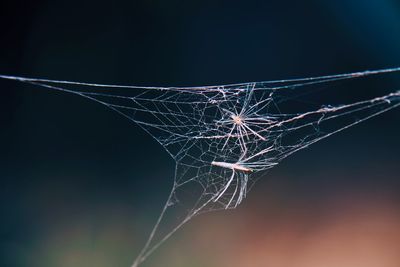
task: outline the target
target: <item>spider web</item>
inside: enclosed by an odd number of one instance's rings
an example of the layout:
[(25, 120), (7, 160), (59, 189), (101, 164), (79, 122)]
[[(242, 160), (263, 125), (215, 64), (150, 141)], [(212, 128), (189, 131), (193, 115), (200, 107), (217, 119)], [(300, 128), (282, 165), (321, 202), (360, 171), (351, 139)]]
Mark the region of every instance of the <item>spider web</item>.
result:
[[(241, 203), (256, 180), (286, 157), (318, 141), (400, 105), (400, 91), (366, 100), (335, 106), (322, 106), (314, 103), (302, 102), (303, 97), (335, 82), (378, 74), (400, 71), (400, 68), (388, 69), (318, 77), (216, 86), (186, 87), (148, 87), (109, 85), (27, 78), (3, 75), (0, 78), (15, 80), (65, 92), (76, 94), (95, 101), (117, 112), (135, 123), (159, 142), (176, 162), (175, 176), (171, 192), (161, 213), (146, 243), (132, 266), (136, 267), (177, 230), (193, 217), (206, 211), (235, 208)], [(180, 210), (173, 215), (168, 217), (168, 212), (173, 209)], [(165, 231), (160, 230), (160, 224), (166, 224)]]

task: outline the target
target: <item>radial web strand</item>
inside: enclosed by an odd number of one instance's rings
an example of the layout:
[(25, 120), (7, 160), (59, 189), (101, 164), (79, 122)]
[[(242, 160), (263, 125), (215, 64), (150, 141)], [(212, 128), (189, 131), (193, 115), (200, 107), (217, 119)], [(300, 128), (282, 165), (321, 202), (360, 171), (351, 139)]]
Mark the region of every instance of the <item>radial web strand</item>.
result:
[(318, 91), (325, 87), (334, 90), (335, 84), (367, 76), (400, 71), (400, 68), (387, 69), (318, 77), (214, 86), (184, 87), (149, 87), (109, 85), (27, 78), (3, 75), (0, 78), (18, 81), (78, 95), (97, 102), (117, 112), (139, 126), (159, 142), (176, 162), (175, 175), (171, 192), (161, 213), (146, 243), (131, 267), (137, 267), (156, 249), (178, 229), (196, 215), (207, 211), (236, 208), (244, 199), (256, 180), (286, 157), (316, 142), (400, 105), (400, 90), (385, 95), (341, 105), (322, 105), (315, 100), (306, 102), (303, 96), (318, 95)]

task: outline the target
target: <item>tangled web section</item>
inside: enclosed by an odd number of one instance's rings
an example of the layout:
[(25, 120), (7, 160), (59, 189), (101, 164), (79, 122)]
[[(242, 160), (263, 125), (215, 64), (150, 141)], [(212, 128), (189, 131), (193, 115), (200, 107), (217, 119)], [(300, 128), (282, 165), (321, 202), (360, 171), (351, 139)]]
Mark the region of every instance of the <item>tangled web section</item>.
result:
[[(0, 75), (0, 78), (18, 81), (78, 95), (97, 102), (117, 112), (135, 123), (159, 142), (176, 162), (175, 175), (171, 192), (165, 205), (147, 241), (132, 266), (136, 267), (179, 228), (193, 217), (206, 211), (235, 208), (241, 203), (256, 180), (286, 157), (318, 141), (400, 105), (400, 90), (385, 95), (340, 105), (321, 105), (318, 92), (322, 89), (331, 90), (334, 96), (335, 84), (342, 84), (344, 80), (354, 80), (367, 76), (400, 71), (400, 68), (387, 69), (308, 78), (234, 84), (230, 85), (190, 87), (148, 87), (109, 85), (27, 78)], [(160, 230), (161, 223), (166, 226)]]

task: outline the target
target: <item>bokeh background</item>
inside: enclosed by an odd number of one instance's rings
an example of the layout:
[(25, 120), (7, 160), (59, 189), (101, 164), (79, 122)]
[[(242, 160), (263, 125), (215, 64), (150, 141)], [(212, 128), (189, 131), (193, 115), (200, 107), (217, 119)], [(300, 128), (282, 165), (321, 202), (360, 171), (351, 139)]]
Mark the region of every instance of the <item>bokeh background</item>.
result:
[[(400, 66), (400, 2), (395, 0), (299, 1), (205, 1), (119, 0), (113, 1), (39, 0), (31, 1), (13, 0), (0, 3), (0, 74), (104, 83), (175, 86), (206, 85), (312, 76)], [(173, 177), (174, 163), (157, 143), (127, 120), (99, 105), (79, 97), (13, 82), (1, 80), (0, 89), (0, 267), (126, 267), (130, 265), (144, 242), (169, 192)], [(204, 214), (194, 219), (179, 231), (142, 266), (189, 267), (357, 267), (373, 267), (400, 266), (400, 123), (400, 110), (396, 109), (327, 139), (289, 157), (260, 180), (240, 207), (236, 210)], [(383, 75), (367, 88), (364, 83), (353, 83), (337, 94), (344, 100), (362, 100), (400, 89), (400, 74)]]

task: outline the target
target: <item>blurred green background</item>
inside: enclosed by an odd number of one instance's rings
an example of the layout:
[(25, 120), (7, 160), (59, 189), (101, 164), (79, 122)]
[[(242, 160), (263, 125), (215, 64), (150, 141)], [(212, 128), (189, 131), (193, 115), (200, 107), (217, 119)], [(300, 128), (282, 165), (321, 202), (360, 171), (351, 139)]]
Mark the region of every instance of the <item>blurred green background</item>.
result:
[[(400, 3), (394, 0), (304, 1), (159, 1), (155, 0), (77, 1), (73, 0), (31, 1), (1, 1), (0, 74), (103, 83), (151, 86), (175, 86), (206, 85), (314, 76), (400, 66)], [(173, 179), (174, 163), (157, 143), (129, 121), (97, 104), (75, 96), (8, 81), (0, 81), (0, 267), (79, 267), (96, 266), (129, 267), (143, 244), (169, 192)], [(204, 214), (194, 219), (179, 231), (142, 266), (189, 267), (288, 267), (400, 266), (400, 174), (399, 159), (400, 113), (398, 109), (375, 118), (316, 144), (288, 158), (260, 180), (237, 210)], [(400, 74), (391, 74), (380, 78), (369, 88), (354, 83), (339, 95), (345, 100), (362, 100), (400, 89)]]

